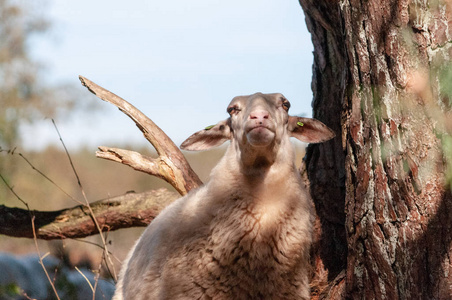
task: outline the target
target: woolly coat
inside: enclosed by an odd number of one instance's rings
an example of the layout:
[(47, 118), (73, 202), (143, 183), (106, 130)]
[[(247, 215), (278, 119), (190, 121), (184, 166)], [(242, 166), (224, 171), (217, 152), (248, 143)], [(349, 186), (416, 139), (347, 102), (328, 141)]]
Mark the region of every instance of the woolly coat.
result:
[(221, 144), (227, 140), (232, 141), (225, 155), (213, 170), (208, 184), (176, 201), (164, 210), (147, 228), (124, 263), (114, 299), (298, 299), (309, 299), (308, 269), (312, 230), (312, 215), (310, 199), (295, 166), (293, 148), (288, 138), (293, 137), (306, 142), (322, 142), (334, 137), (334, 133), (324, 124), (317, 120), (287, 115), (291, 103), (281, 94), (257, 94), (235, 97), (228, 106), (229, 118), (194, 134), (180, 146), (188, 150), (204, 150)]
[[(309, 249), (311, 243), (312, 219), (311, 207), (308, 196), (294, 164), (280, 164), (276, 162), (261, 178), (249, 178), (237, 171), (239, 167), (231, 157), (230, 149), (212, 172), (211, 179), (208, 184), (179, 199), (165, 209), (148, 227), (129, 255), (117, 286), (116, 300), (131, 299), (309, 299), (309, 289), (307, 276)], [(287, 159), (292, 153), (280, 153)]]

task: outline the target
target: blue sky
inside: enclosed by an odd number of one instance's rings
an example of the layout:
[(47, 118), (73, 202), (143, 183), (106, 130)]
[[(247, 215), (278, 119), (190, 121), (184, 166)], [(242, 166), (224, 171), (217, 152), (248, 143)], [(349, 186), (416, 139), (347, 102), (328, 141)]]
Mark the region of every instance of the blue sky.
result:
[[(297, 0), (283, 1), (270, 0), (226, 1), (213, 0), (171, 1), (138, 0), (120, 1), (94, 1), (90, 0), (66, 1), (49, 0), (44, 8), (53, 23), (53, 28), (46, 38), (36, 41), (33, 47), (36, 57), (47, 65), (47, 80), (72, 82), (79, 86), (78, 75), (82, 75), (126, 99), (146, 114), (178, 144), (194, 132), (226, 118), (226, 106), (234, 96), (250, 94), (257, 92), (282, 92), (292, 103), (291, 113), (311, 116), (311, 88), (312, 44), (305, 24), (303, 12)], [(100, 108), (96, 114), (88, 114), (80, 111), (67, 121), (59, 121), (59, 128), (67, 145), (73, 149), (81, 145), (95, 147), (99, 145), (116, 146), (124, 144), (147, 144), (133, 122), (111, 105), (92, 98), (86, 90), (87, 97), (81, 101), (100, 101)], [(58, 143), (58, 138), (49, 119), (24, 128), (24, 142), (27, 147), (39, 148), (51, 143)]]

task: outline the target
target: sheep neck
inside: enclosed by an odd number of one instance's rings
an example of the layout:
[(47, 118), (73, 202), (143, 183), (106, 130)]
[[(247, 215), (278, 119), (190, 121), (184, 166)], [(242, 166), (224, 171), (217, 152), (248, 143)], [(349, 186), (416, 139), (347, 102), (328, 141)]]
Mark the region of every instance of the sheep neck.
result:
[(211, 174), (211, 178), (218, 177), (218, 181), (227, 186), (227, 182), (241, 182), (250, 187), (255, 187), (264, 186), (271, 187), (276, 182), (282, 185), (286, 179), (298, 176), (294, 160), (294, 156), (293, 148), (288, 138), (277, 145), (277, 143), (264, 148), (248, 148), (242, 147), (233, 141), (227, 151), (225, 155), (218, 165)]

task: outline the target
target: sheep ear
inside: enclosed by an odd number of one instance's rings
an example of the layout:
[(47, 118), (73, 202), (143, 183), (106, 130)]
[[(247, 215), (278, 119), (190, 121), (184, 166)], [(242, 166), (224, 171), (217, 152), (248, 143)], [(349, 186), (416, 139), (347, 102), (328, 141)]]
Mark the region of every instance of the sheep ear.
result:
[(335, 137), (335, 133), (327, 126), (318, 120), (309, 118), (297, 117), (289, 116), (288, 126), (291, 136), (296, 138), (301, 141), (309, 143), (319, 143), (324, 142), (331, 139)]
[(218, 146), (219, 146), (231, 138), (230, 119), (222, 121), (215, 125), (209, 126), (202, 130), (195, 133), (188, 138), (181, 144), (180, 148), (184, 150), (196, 151), (205, 150)]

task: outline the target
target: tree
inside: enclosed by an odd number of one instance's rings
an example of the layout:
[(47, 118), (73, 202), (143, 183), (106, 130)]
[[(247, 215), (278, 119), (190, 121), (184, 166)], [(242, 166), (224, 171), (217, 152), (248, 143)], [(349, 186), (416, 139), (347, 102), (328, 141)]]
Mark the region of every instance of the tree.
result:
[(77, 105), (78, 93), (71, 84), (48, 84), (42, 75), (45, 66), (32, 55), (31, 42), (37, 37), (41, 37), (51, 29), (51, 24), (47, 17), (39, 8), (43, 5), (42, 1), (27, 2), (10, 0), (0, 0), (0, 47), (0, 108), (0, 149), (12, 149), (20, 144), (19, 127), (22, 122), (31, 122), (44, 117), (52, 118), (63, 112), (67, 113)]
[(450, 257), (452, 253), (452, 198), (445, 180), (447, 164), (451, 158), (443, 155), (444, 145), (449, 138), (450, 126), (448, 119), (450, 104), (450, 94), (445, 93), (450, 83), (445, 81), (441, 74), (450, 74), (450, 55), (452, 51), (452, 9), (450, 2), (434, 1), (338, 1), (333, 4), (329, 1), (300, 0), (314, 46), (313, 85), (314, 98), (313, 103), (314, 115), (343, 136), (329, 143), (309, 146), (306, 158), (306, 167), (320, 224), (316, 258), (316, 280), (328, 282), (320, 298), (333, 299), (450, 299), (452, 286)]
[[(79, 101), (80, 91), (76, 89), (74, 85), (62, 82), (49, 83), (45, 74), (45, 65), (34, 56), (31, 49), (33, 41), (38, 38), (44, 38), (51, 29), (51, 24), (43, 9), (43, 1), (30, 1), (0, 0), (0, 133), (0, 152), (6, 151), (11, 152), (22, 144), (20, 129), (21, 125), (48, 118), (67, 117), (77, 109), (84, 106), (84, 101)], [(0, 175), (9, 179), (14, 177), (17, 167), (11, 159), (1, 155), (0, 160)], [(5, 189), (0, 188), (0, 196), (5, 203), (9, 203), (9, 192)]]
[[(0, 101), (2, 108), (0, 118), (0, 145), (4, 148), (10, 148), (18, 142), (18, 133), (19, 123), (21, 119), (32, 119), (38, 112), (51, 110), (51, 106), (43, 99), (43, 90), (40, 86), (37, 76), (40, 66), (30, 57), (29, 44), (29, 40), (35, 36), (44, 33), (48, 28), (49, 24), (45, 19), (21, 6), (16, 1), (0, 0), (0, 38), (2, 41), (0, 48), (0, 85)], [(30, 104), (25, 107), (25, 103)]]

